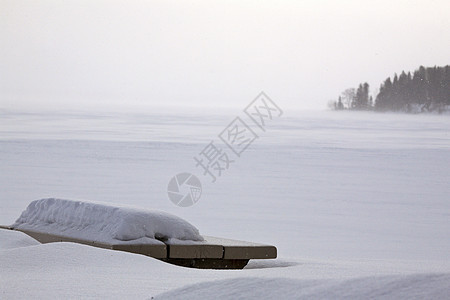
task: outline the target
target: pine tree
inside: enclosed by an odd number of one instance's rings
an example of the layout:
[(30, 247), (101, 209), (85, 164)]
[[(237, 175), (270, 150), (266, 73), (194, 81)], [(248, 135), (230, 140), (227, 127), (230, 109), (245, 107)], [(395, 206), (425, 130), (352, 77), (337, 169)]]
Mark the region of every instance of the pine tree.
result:
[(369, 106), (369, 85), (366, 81), (363, 86), (362, 105), (362, 109), (363, 109), (367, 110)]
[(339, 96), (337, 105), (337, 109), (339, 110), (343, 110), (344, 108), (344, 106), (342, 102), (341, 96)]

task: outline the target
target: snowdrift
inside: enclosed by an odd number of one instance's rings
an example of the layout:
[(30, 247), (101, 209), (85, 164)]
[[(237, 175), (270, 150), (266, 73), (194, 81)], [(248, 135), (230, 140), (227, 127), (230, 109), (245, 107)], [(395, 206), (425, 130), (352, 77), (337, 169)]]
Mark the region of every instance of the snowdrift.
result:
[(157, 295), (154, 299), (241, 299), (447, 299), (450, 291), (449, 284), (450, 274), (423, 274), (399, 275), (359, 278), (347, 280), (304, 280), (285, 278), (252, 278), (246, 277), (200, 283), (187, 286)]
[(122, 206), (118, 207), (96, 202), (85, 202), (51, 198), (32, 201), (26, 209), (11, 227), (20, 230), (32, 230), (70, 237), (77, 239), (87, 239), (99, 242), (132, 243), (138, 242), (142, 243), (157, 244), (161, 241), (204, 241), (198, 229), (186, 221), (176, 216), (161, 211), (145, 210)]
[(31, 246), (40, 245), (40, 243), (31, 237), (21, 232), (6, 230), (2, 230), (0, 229), (1, 230), (0, 239), (0, 251), (3, 250), (13, 249)]

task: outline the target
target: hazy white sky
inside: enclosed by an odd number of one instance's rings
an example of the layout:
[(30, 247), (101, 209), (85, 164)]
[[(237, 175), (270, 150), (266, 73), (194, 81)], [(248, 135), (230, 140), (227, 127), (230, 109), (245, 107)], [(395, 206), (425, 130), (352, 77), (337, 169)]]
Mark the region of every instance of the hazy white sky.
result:
[(373, 89), (378, 87), (382, 80), (402, 70), (413, 70), (420, 66), (446, 65), (450, 63), (450, 1), (279, 1), (166, 1), (42, 1), (0, 0), (0, 108), (21, 107), (74, 107), (85, 105), (98, 105), (106, 107), (117, 104), (131, 106), (149, 105), (206, 106), (233, 106), (242, 108), (263, 90), (283, 108), (325, 108), (326, 102), (348, 87), (355, 87), (359, 82), (368, 81)]

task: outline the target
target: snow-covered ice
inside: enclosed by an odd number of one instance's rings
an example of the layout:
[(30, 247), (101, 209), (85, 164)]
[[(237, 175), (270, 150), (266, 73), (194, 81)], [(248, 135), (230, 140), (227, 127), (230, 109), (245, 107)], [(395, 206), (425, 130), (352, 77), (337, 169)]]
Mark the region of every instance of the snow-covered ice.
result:
[[(241, 271), (198, 270), (172, 266), (145, 256), (67, 243), (36, 245), (20, 232), (0, 230), (0, 289), (2, 298), (77, 298), (81, 297), (146, 298), (153, 296), (181, 297), (188, 290), (200, 297), (209, 298), (225, 285), (233, 286), (242, 296), (257, 297), (259, 288), (270, 287), (265, 295), (291, 295), (345, 297), (371, 295), (389, 298), (443, 298), (450, 293), (450, 201), (450, 121), (448, 116), (313, 112), (295, 114), (288, 111), (268, 126), (266, 132), (257, 131), (259, 137), (214, 184), (195, 165), (193, 158), (230, 123), (239, 112), (220, 115), (117, 113), (94, 114), (78, 113), (45, 114), (1, 111), (0, 123), (0, 225), (12, 224), (31, 200), (50, 197), (92, 200), (161, 210), (180, 217), (197, 226), (202, 234), (277, 245), (277, 260), (252, 261)], [(193, 207), (177, 208), (167, 197), (167, 184), (171, 177), (180, 172), (191, 172), (201, 179), (203, 187), (202, 197)]]

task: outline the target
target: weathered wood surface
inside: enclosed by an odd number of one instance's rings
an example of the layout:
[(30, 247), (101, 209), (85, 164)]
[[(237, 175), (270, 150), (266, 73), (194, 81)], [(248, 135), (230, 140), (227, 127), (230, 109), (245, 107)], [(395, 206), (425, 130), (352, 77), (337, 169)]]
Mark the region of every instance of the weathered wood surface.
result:
[[(156, 258), (174, 264), (188, 267), (220, 269), (241, 269), (246, 265), (249, 259), (272, 259), (277, 257), (277, 250), (275, 246), (243, 241), (207, 236), (204, 237), (205, 241), (201, 242), (179, 241), (175, 243), (164, 241), (158, 242), (154, 244), (147, 244), (128, 242), (109, 243), (89, 240), (77, 239), (64, 236), (29, 230), (18, 230), (28, 235), (42, 243), (61, 242), (73, 242), (108, 249), (123, 251), (140, 254)], [(15, 230), (7, 226), (0, 226), (1, 229)]]

